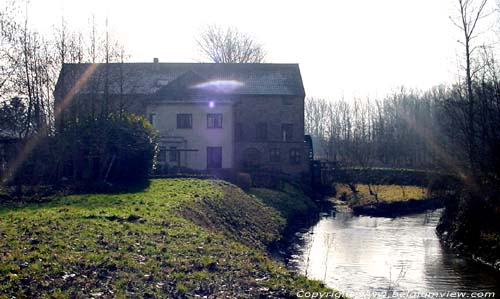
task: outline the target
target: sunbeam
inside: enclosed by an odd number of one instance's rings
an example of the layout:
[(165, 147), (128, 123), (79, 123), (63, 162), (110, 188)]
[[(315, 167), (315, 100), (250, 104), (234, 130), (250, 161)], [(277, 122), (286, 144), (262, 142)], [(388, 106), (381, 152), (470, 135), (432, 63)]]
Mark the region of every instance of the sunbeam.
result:
[[(49, 126), (45, 125), (37, 132), (35, 136), (29, 138), (17, 155), (7, 166), (4, 176), (1, 178), (0, 182), (5, 183), (11, 179), (30, 155), (40, 143), (47, 134), (49, 130)], [(81, 89), (87, 81), (90, 76), (94, 73), (98, 66), (97, 64), (90, 64), (82, 74), (75, 84), (71, 88), (54, 110), (54, 117), (56, 120), (62, 112), (71, 102), (75, 96)]]

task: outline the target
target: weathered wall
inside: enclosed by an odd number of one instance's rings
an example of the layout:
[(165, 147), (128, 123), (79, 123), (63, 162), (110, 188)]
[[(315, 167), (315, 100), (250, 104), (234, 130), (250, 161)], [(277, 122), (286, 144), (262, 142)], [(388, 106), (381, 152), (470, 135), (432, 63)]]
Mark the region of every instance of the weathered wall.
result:
[[(267, 96), (223, 97), (214, 108), (209, 108), (207, 100), (198, 103), (182, 101), (153, 101), (146, 95), (112, 95), (108, 105), (110, 111), (118, 111), (121, 106), (125, 111), (148, 117), (151, 112), (156, 113), (157, 127), (163, 137), (178, 137), (183, 138), (188, 142), (182, 145), (169, 143), (170, 138), (162, 138), (164, 145), (187, 149), (195, 149), (199, 151), (190, 153), (186, 152), (181, 153), (181, 166), (199, 170), (207, 169), (206, 146), (222, 146), (223, 150), (222, 168), (230, 168), (243, 169), (248, 168), (244, 163), (249, 149), (258, 153), (257, 169), (280, 171), (289, 174), (298, 174), (309, 171), (308, 151), (304, 141), (304, 97)], [(92, 113), (101, 113), (103, 94), (98, 94), (77, 95), (69, 104), (64, 111), (64, 118), (80, 117)], [(176, 129), (176, 113), (193, 113), (193, 129)], [(207, 129), (206, 113), (223, 113), (223, 129)], [(289, 140), (283, 141), (282, 130), (282, 124), (293, 124), (293, 137)], [(257, 126), (260, 122), (266, 124), (267, 130), (267, 140), (259, 140), (257, 134)], [(300, 162), (296, 164), (290, 161), (290, 150), (298, 150), (300, 154)], [(280, 153), (279, 161), (271, 161), (270, 151), (274, 149), (278, 149)], [(241, 132), (235, 136), (235, 125), (240, 126)], [(58, 116), (58, 120), (64, 119)]]
[[(258, 168), (280, 171), (291, 174), (297, 174), (303, 172), (307, 172), (309, 168), (309, 163), (307, 159), (307, 150), (304, 141), (304, 99), (300, 97), (266, 96), (256, 96), (238, 99), (234, 107), (235, 113), (235, 122), (241, 129), (241, 138), (236, 140), (235, 147), (235, 165), (240, 168), (245, 168), (246, 154), (250, 148), (256, 149), (260, 154), (260, 162)], [(291, 140), (283, 141), (282, 130), (282, 124), (293, 124), (293, 136)], [(265, 123), (267, 127), (267, 140), (258, 140), (257, 131), (257, 123)], [(296, 164), (290, 162), (289, 154), (291, 149), (296, 149), (300, 151), (300, 163)], [(271, 149), (279, 149), (280, 153), (280, 157), (279, 162), (272, 162), (270, 158), (270, 153)]]

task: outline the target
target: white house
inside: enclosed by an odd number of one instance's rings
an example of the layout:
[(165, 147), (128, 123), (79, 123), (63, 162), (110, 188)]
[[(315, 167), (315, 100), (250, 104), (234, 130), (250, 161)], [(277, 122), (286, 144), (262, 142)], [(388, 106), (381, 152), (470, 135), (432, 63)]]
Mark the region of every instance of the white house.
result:
[(229, 101), (188, 101), (166, 101), (149, 104), (146, 111), (151, 124), (160, 132), (160, 150), (158, 156), (158, 163), (199, 170), (218, 168), (233, 168), (234, 137), (233, 103)]

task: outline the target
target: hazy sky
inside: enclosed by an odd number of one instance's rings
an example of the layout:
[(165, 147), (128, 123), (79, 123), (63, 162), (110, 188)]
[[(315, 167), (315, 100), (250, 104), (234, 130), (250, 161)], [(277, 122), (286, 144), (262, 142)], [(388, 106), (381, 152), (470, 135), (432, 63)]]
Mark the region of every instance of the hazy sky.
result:
[(75, 1), (51, 0), (31, 0), (30, 21), (42, 31), (59, 22), (63, 13), (71, 26), (88, 30), (88, 21), (93, 12), (101, 25), (107, 14), (110, 26), (125, 44), (133, 62), (151, 62), (155, 56), (162, 62), (192, 62), (203, 61), (196, 47), (195, 38), (207, 24), (229, 25), (253, 36), (264, 45), (267, 53), (267, 62), (284, 63), (299, 63), (307, 95), (337, 98), (343, 95), (347, 98), (354, 96), (380, 96), (402, 84), (408, 87), (426, 88), (441, 83), (456, 81), (457, 57), (462, 51), (456, 40), (461, 37), (449, 18), (455, 14), (455, 0), (316, 0), (305, 1), (257, 0), (249, 1), (227, 0), (199, 1), (189, 0), (167, 1), (144, 0), (140, 1), (98, 0)]

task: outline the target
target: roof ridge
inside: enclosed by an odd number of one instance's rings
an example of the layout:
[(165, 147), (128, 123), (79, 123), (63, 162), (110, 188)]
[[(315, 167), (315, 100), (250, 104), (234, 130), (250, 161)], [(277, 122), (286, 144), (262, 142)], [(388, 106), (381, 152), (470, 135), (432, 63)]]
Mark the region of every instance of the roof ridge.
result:
[(100, 62), (95, 63), (89, 62), (78, 63), (74, 62), (67, 62), (62, 65), (93, 65), (91, 64), (100, 65), (118, 65), (122, 64), (127, 65), (187, 65), (209, 65), (213, 66), (217, 65), (222, 66), (298, 66), (300, 63), (225, 63), (203, 62), (144, 62), (108, 62), (110, 63)]
[[(109, 83), (112, 89), (121, 86), (127, 89), (126, 93), (155, 94), (160, 88), (168, 86), (173, 89), (180, 90), (178, 85), (174, 86), (174, 82), (181, 83), (178, 79), (189, 81), (197, 81), (196, 77), (208, 81), (234, 80), (244, 83), (244, 87), (238, 88), (238, 93), (249, 95), (287, 95), (304, 96), (304, 89), (299, 64), (269, 63), (253, 63), (249, 64), (233, 63), (226, 64), (216, 63), (176, 63), (167, 62), (161, 63), (150, 62), (146, 63), (130, 62), (128, 63), (117, 63), (111, 63), (107, 65), (103, 63), (68, 63), (63, 65), (56, 87), (57, 92), (67, 87), (68, 84), (73, 84), (85, 73), (88, 82), (94, 82), (94, 85), (86, 84), (81, 88), (82, 93), (89, 92), (93, 86), (98, 86), (99, 78), (108, 73), (112, 77)], [(122, 80), (121, 85), (117, 80)]]

